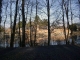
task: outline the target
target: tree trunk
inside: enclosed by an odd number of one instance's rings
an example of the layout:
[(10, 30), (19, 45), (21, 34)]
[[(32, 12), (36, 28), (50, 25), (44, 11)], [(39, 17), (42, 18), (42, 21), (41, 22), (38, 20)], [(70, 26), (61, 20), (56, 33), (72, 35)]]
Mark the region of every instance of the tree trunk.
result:
[(80, 0), (78, 0), (79, 6), (79, 21), (80, 19)]
[[(28, 15), (29, 12), (28, 11), (30, 0), (27, 1), (28, 3), (26, 7), (27, 9), (26, 16), (26, 20), (25, 20), (27, 23)], [(27, 42), (29, 44), (28, 34), (26, 32)], [(28, 27), (26, 25), (25, 23), (25, 27)]]
[(30, 19), (30, 45), (33, 46), (32, 39), (32, 32), (31, 28), (32, 28), (31, 22), (31, 18), (32, 14), (31, 16), (32, 12), (33, 3), (32, 2), (31, 8)]
[(63, 9), (64, 5), (64, 0), (62, 0), (62, 8), (63, 20), (63, 24), (64, 32), (64, 36), (67, 43), (66, 34), (66, 30), (65, 26), (64, 15), (64, 7)]
[(68, 44), (69, 32), (69, 16), (68, 18), (69, 8), (68, 10), (69, 6), (69, 0), (67, 0), (67, 2), (65, 6), (64, 4), (66, 14), (67, 22), (67, 28), (68, 30), (66, 39), (66, 41), (67, 39), (66, 44)]
[(13, 30), (11, 36), (10, 47), (13, 47), (14, 40), (15, 34), (15, 30), (16, 24), (17, 12), (18, 4), (18, 0), (16, 2), (16, 6), (14, 19)]
[(37, 15), (37, 7), (38, 3), (37, 5), (37, 0), (36, 1), (36, 19), (37, 21), (35, 23), (35, 32), (34, 43), (34, 47), (37, 39), (37, 22), (38, 24)]
[(12, 33), (12, 0), (10, 0), (10, 23), (11, 35)]
[(48, 47), (50, 44), (51, 37), (50, 30), (50, 11), (49, 0), (47, 0), (47, 8), (48, 20)]
[(8, 3), (7, 1), (7, 5), (5, 11), (5, 15), (6, 15), (4, 23), (4, 41), (6, 41), (5, 36), (5, 25), (7, 18), (7, 14), (6, 10), (7, 12)]
[(20, 13), (19, 16), (19, 37), (20, 41), (19, 44), (21, 48), (21, 40), (20, 29)]
[(2, 19), (1, 15), (2, 11), (2, 0), (0, 0), (0, 34), (1, 32), (1, 23)]
[[(70, 5), (71, 17), (71, 23), (73, 27), (73, 16), (72, 9), (71, 0), (70, 1)], [(71, 28), (71, 36), (73, 34), (73, 30)]]
[(25, 19), (24, 8), (24, 2), (26, 1), (22, 0), (22, 47), (25, 47), (25, 21), (26, 23)]

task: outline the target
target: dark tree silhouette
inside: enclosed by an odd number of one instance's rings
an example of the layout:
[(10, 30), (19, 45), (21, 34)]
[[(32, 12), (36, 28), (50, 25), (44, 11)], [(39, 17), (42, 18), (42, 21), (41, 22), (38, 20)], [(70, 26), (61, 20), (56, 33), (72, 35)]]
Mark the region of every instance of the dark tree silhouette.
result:
[(67, 22), (67, 26), (68, 32), (66, 38), (67, 38), (66, 41), (67, 39), (66, 43), (67, 45), (69, 34), (69, 15), (68, 17), (69, 13), (69, 0), (66, 1), (68, 2), (65, 2), (64, 6), (66, 14)]
[(33, 2), (32, 3), (31, 8), (30, 19), (30, 46), (33, 46), (32, 39), (32, 32), (31, 34), (32, 30), (31, 31), (32, 28), (31, 19), (32, 21), (31, 17), (32, 17), (31, 13), (32, 14)]
[(8, 1), (5, 9), (5, 15), (6, 15), (4, 23), (4, 41), (5, 39), (5, 25), (7, 18), (7, 11), (6, 13), (8, 6)]
[(24, 11), (24, 4), (25, 0), (22, 0), (22, 47), (25, 47), (25, 24), (26, 24)]
[(63, 22), (64, 34), (66, 42), (67, 42), (66, 37), (66, 30), (65, 25), (64, 14), (64, 0), (62, 0), (62, 17), (63, 19), (62, 20)]
[(19, 13), (19, 35), (20, 43), (19, 41), (20, 47), (22, 46), (21, 42), (21, 38), (20, 29), (20, 19), (21, 15)]
[(49, 0), (45, 0), (47, 1), (47, 9), (48, 21), (48, 47), (50, 44), (51, 37), (50, 30), (50, 9)]
[(10, 47), (13, 47), (14, 40), (15, 34), (15, 30), (16, 24), (17, 12), (18, 4), (18, 0), (16, 1), (16, 5), (15, 9), (16, 7), (15, 11), (14, 22), (13, 26), (12, 30), (13, 28), (11, 36)]
[(10, 23), (11, 33), (12, 35), (12, 0), (10, 0)]
[[(73, 24), (73, 17), (72, 6), (71, 2), (73, 1), (70, 0), (70, 6), (71, 18), (71, 24)], [(71, 36), (73, 34), (73, 30), (71, 30)]]
[(35, 20), (36, 18), (35, 27), (35, 32), (34, 41), (34, 45), (35, 47), (35, 43), (37, 39), (37, 25), (38, 21), (37, 16), (37, 10), (38, 4), (37, 0), (36, 1), (36, 16)]
[(78, 0), (79, 8), (79, 21), (80, 19), (80, 0)]
[[(1, 18), (2, 8), (2, 0), (0, 0), (0, 26), (1, 26), (2, 16)], [(1, 30), (1, 27), (0, 28)], [(1, 31), (0, 30), (0, 32), (1, 32)]]

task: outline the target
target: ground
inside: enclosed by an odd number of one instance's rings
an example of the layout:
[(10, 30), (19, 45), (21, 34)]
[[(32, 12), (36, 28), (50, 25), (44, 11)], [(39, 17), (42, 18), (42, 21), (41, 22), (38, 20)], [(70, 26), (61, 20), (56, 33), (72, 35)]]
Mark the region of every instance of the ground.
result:
[(5, 48), (7, 49), (3, 48), (0, 48), (0, 60), (80, 60), (80, 47), (73, 45), (58, 45), (56, 46), (50, 46), (36, 47), (27, 47), (19, 48), (21, 47), (17, 48)]

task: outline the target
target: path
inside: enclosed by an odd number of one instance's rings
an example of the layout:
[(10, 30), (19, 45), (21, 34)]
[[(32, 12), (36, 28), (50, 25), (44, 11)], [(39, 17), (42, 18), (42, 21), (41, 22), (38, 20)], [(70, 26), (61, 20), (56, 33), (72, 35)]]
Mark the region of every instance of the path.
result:
[(56, 46), (52, 46), (38, 47), (34, 47), (26, 48), (28, 47), (22, 48), (14, 48), (0, 49), (0, 60), (80, 60), (80, 47), (76, 46), (68, 45), (60, 45)]

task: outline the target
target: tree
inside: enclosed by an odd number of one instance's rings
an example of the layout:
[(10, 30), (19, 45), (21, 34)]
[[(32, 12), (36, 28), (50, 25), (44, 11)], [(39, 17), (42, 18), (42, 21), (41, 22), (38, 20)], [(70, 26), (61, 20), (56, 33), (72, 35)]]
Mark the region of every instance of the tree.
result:
[(68, 17), (69, 13), (69, 0), (66, 0), (68, 1), (64, 2), (64, 6), (66, 15), (67, 21), (67, 30), (68, 28), (67, 38), (66, 41), (67, 39), (66, 43), (67, 45), (69, 34), (69, 15)]
[(78, 0), (79, 10), (79, 21), (80, 19), (80, 0)]
[(77, 28), (76, 24), (71, 24), (73, 25), (69, 25), (69, 29), (72, 31), (77, 31)]
[(46, 0), (47, 4), (47, 9), (48, 21), (48, 47), (50, 44), (51, 37), (50, 30), (50, 9), (49, 0)]
[(40, 18), (37, 14), (35, 17), (34, 23), (37, 24), (39, 23), (41, 19)]
[(12, 0), (10, 0), (10, 23), (11, 33), (12, 35)]
[(24, 8), (25, 0), (22, 0), (22, 47), (25, 47), (25, 21), (26, 23), (25, 19)]
[(36, 16), (35, 21), (36, 19), (35, 26), (35, 32), (34, 41), (34, 45), (35, 47), (35, 43), (37, 39), (36, 40), (37, 34), (37, 26), (38, 20), (37, 13), (38, 1), (36, 0)]
[[(21, 28), (22, 28), (22, 21), (19, 21), (16, 25), (16, 29)], [(20, 14), (19, 16), (21, 16)], [(20, 20), (20, 17), (19, 18)]]
[[(79, 8), (79, 13), (80, 11), (80, 0), (78, 0)], [(80, 12), (79, 14), (79, 21), (80, 19)]]
[[(71, 2), (73, 1), (70, 0), (70, 6), (71, 18), (71, 24), (73, 24), (73, 17), (72, 6)], [(73, 31), (71, 28), (71, 36), (73, 32)]]
[[(0, 26), (1, 26), (2, 16), (1, 18), (2, 8), (2, 0), (0, 0)], [(1, 30), (1, 27), (0, 28)]]
[(67, 42), (66, 35), (66, 30), (65, 25), (64, 14), (64, 0), (62, 0), (62, 18), (64, 31), (64, 34), (66, 42)]
[(32, 14), (33, 2), (32, 3), (31, 8), (30, 19), (30, 46), (33, 46), (32, 37), (32, 26), (31, 19), (32, 21), (31, 17), (32, 19)]
[(15, 12), (14, 21), (12, 32), (11, 36), (10, 47), (13, 47), (14, 40), (15, 34), (15, 30), (16, 24), (17, 12), (18, 4), (18, 0), (16, 2)]
[(5, 15), (6, 15), (4, 23), (4, 41), (5, 39), (5, 25), (7, 18), (7, 11), (6, 13), (8, 6), (8, 1), (5, 9)]
[(48, 25), (48, 20), (46, 19), (42, 19), (44, 20), (40, 20), (39, 25), (41, 27), (47, 27)]
[(4, 32), (5, 28), (4, 27), (0, 25), (0, 29), (1, 27), (0, 32)]
[(20, 13), (19, 15), (19, 24), (18, 22), (19, 30), (19, 35), (20, 43), (19, 41), (20, 47), (22, 46), (21, 39), (20, 29), (22, 26), (22, 22), (20, 22)]

